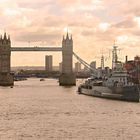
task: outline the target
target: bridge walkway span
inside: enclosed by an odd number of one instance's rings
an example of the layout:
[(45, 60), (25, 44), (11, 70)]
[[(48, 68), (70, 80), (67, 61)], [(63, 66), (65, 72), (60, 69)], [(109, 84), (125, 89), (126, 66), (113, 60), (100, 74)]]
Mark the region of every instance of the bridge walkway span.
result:
[(62, 51), (62, 47), (11, 47), (11, 51)]

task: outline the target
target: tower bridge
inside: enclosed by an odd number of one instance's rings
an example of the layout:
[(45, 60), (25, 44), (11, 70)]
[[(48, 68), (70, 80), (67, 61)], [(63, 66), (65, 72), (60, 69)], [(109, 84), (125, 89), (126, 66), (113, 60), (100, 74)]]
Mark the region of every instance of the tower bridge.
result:
[(0, 86), (9, 86), (14, 85), (14, 81), (12, 75), (10, 74), (11, 64), (11, 51), (62, 51), (62, 72), (59, 78), (59, 84), (63, 86), (68, 85), (68, 86), (75, 85), (76, 85), (76, 78), (74, 73), (73, 72), (73, 63), (72, 65), (73, 59), (73, 40), (71, 35), (71, 38), (67, 32), (67, 34), (65, 38), (63, 35), (62, 46), (63, 47), (37, 47), (39, 46), (31, 47), (11, 47), (11, 43), (10, 36), (7, 37), (6, 33), (5, 32), (3, 38), (1, 35), (0, 40)]
[[(11, 52), (22, 51), (55, 51), (62, 52), (62, 72), (59, 78), (59, 84), (63, 86), (68, 85), (68, 86), (75, 85), (76, 83), (76, 77), (73, 71), (73, 55), (84, 65), (90, 69), (91, 70), (90, 66), (83, 60), (77, 55), (73, 52), (73, 40), (71, 35), (71, 38), (67, 32), (67, 34), (65, 38), (63, 35), (62, 43), (62, 47), (58, 46), (60, 47), (52, 46), (54, 47), (37, 47), (39, 46), (31, 47), (11, 47), (11, 43), (10, 36), (7, 37), (6, 33), (5, 32), (3, 38), (1, 35), (0, 40), (0, 86), (9, 86), (14, 85), (14, 82), (13, 77), (10, 73), (11, 69)], [(92, 71), (94, 71), (93, 69)]]

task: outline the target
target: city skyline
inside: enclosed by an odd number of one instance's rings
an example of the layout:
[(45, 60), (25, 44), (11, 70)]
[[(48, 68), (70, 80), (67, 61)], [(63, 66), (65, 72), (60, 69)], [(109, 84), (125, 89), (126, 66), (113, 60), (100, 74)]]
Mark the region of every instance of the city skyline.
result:
[[(121, 0), (116, 1), (112, 0), (88, 0), (84, 1), (80, 0), (61, 0), (53, 1), (47, 0), (41, 1), (37, 0), (31, 1), (26, 0), (22, 1), (12, 0), (1, 0), (0, 3), (0, 16), (1, 14), (0, 32), (2, 35), (5, 30), (11, 36), (12, 46), (61, 46), (62, 37), (65, 33), (64, 29), (68, 28), (71, 35), (73, 35), (74, 45), (74, 51), (83, 59), (89, 63), (94, 60), (97, 55), (103, 50), (106, 56), (108, 54), (108, 50), (111, 49), (115, 39), (117, 45), (122, 48), (123, 54), (123, 59), (125, 55), (127, 55), (132, 59), (135, 55), (139, 55), (140, 51), (139, 50), (140, 40), (139, 42), (140, 20), (140, 9), (139, 11), (140, 2), (136, 1), (128, 0), (125, 1)], [(44, 64), (44, 55), (54, 55), (54, 64), (61, 62), (61, 53), (53, 53), (49, 52), (37, 53), (19, 53), (12, 52), (12, 58), (11, 56), (13, 66), (24, 65), (40, 65)], [(100, 63), (100, 60), (97, 61)]]

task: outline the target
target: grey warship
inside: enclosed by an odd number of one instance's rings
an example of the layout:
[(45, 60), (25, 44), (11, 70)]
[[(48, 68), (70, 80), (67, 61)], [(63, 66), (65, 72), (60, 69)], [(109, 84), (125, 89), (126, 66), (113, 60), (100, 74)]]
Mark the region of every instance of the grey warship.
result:
[(131, 82), (129, 75), (124, 71), (117, 71), (117, 70), (112, 73), (112, 74), (108, 79), (104, 80), (97, 79), (93, 78), (89, 78), (84, 82), (86, 83), (81, 84), (78, 88), (78, 90), (79, 94), (83, 94), (97, 97), (106, 98), (122, 100), (126, 101), (139, 102), (139, 86), (134, 84), (135, 83)]
[(112, 60), (114, 67), (110, 75), (110, 76), (99, 79), (94, 76), (93, 76), (89, 78), (82, 84), (78, 87), (78, 92), (79, 94), (83, 94), (96, 97), (113, 99), (118, 100), (128, 101), (135, 102), (139, 102), (139, 85), (134, 83), (132, 80), (130, 75), (124, 70), (123, 65), (124, 64), (119, 61), (117, 61), (117, 54), (115, 51), (115, 58), (114, 63)]

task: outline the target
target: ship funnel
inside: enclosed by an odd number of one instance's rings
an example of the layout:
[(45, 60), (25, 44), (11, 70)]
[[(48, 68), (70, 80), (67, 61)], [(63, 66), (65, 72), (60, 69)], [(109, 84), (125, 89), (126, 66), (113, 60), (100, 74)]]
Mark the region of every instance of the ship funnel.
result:
[(128, 60), (128, 56), (125, 57), (125, 62), (129, 61)]

